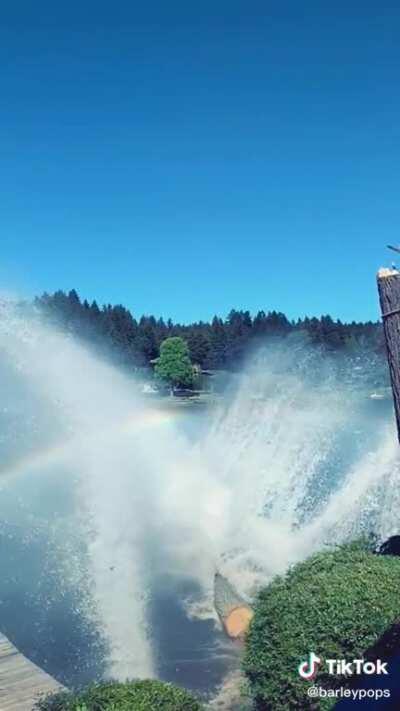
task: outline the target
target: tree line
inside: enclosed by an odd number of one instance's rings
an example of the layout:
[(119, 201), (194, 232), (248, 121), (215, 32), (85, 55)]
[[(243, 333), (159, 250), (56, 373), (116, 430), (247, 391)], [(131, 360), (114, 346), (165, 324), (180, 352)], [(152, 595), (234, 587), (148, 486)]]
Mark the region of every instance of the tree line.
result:
[(82, 300), (74, 289), (67, 293), (60, 290), (52, 294), (45, 293), (35, 299), (35, 303), (50, 321), (72, 333), (84, 341), (104, 350), (112, 359), (129, 368), (135, 369), (149, 366), (152, 361), (159, 356), (161, 343), (167, 338), (177, 336), (184, 338), (188, 345), (191, 361), (205, 369), (221, 369), (234, 370), (240, 367), (247, 353), (262, 340), (275, 337), (284, 337), (293, 332), (304, 332), (312, 342), (331, 350), (346, 349), (354, 351), (369, 348), (376, 352), (384, 351), (383, 333), (380, 322), (346, 323), (332, 319), (329, 315), (290, 320), (283, 313), (275, 311), (260, 311), (253, 317), (248, 310), (231, 310), (226, 319), (216, 316), (209, 322), (200, 321), (185, 325), (147, 315), (136, 318), (125, 306), (107, 304), (100, 307), (96, 301)]

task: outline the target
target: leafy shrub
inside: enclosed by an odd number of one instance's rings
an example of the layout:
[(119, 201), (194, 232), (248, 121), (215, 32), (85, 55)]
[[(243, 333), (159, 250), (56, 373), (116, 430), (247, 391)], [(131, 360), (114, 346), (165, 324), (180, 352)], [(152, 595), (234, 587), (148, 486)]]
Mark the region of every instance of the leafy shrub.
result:
[(171, 337), (166, 339), (161, 343), (160, 350), (160, 356), (156, 359), (155, 366), (155, 374), (160, 378), (164, 380), (174, 387), (192, 387), (194, 378), (194, 371), (190, 360), (189, 349), (186, 341), (180, 337)]
[(188, 692), (173, 685), (151, 680), (144, 680), (124, 683), (110, 682), (93, 685), (80, 692), (63, 692), (50, 695), (39, 701), (36, 705), (37, 711), (154, 711), (159, 708), (165, 711), (201, 711), (202, 707), (199, 701)]
[(323, 659), (332, 658), (351, 660), (362, 657), (367, 650), (374, 645), (384, 632), (400, 615), (400, 558), (376, 555), (359, 542), (342, 546), (328, 552), (320, 553), (293, 567), (285, 576), (276, 578), (259, 595), (246, 643), (246, 649), (243, 663), (256, 709), (276, 711), (291, 709), (329, 709), (335, 704), (335, 699), (313, 700), (307, 697), (307, 688), (314, 684), (328, 689), (344, 685), (344, 681), (328, 675), (323, 665), (312, 683), (304, 681), (298, 676), (298, 666), (312, 651)]

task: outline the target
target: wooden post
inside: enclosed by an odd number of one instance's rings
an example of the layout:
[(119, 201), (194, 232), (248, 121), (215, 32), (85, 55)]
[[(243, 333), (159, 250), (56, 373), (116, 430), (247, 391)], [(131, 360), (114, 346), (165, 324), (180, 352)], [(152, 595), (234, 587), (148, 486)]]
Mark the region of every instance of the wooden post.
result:
[(377, 277), (377, 281), (383, 324), (391, 382), (394, 404), (398, 437), (400, 443), (400, 272), (396, 269), (391, 269), (381, 268), (378, 272)]

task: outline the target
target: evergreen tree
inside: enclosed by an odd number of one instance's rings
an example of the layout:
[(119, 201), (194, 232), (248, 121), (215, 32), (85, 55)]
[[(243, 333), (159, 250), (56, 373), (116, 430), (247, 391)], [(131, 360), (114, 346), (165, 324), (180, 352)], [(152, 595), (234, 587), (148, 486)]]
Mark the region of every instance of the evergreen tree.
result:
[(206, 361), (210, 351), (210, 339), (202, 332), (196, 329), (190, 332), (188, 336), (187, 341), (189, 348), (191, 361), (199, 366), (203, 367)]
[(254, 342), (261, 343), (271, 338), (284, 338), (293, 331), (307, 333), (312, 342), (332, 350), (347, 348), (353, 351), (369, 348), (378, 354), (384, 354), (385, 348), (382, 325), (378, 323), (344, 323), (334, 320), (328, 315), (310, 318), (306, 316), (291, 324), (284, 314), (276, 311), (259, 311), (253, 320), (249, 312), (232, 309), (225, 321), (216, 315), (210, 323), (199, 322), (188, 325), (174, 324), (170, 318), (166, 323), (162, 318), (157, 319), (153, 316), (142, 316), (138, 322), (123, 305), (105, 305), (100, 309), (95, 300), (89, 305), (87, 300), (81, 300), (76, 290), (72, 289), (67, 294), (59, 289), (53, 295), (45, 293), (34, 301), (35, 306), (41, 310), (51, 323), (74, 334), (87, 344), (93, 345), (106, 356), (132, 370), (140, 366), (150, 367), (151, 361), (158, 357), (160, 345), (169, 337), (178, 337), (187, 341), (192, 362), (202, 367), (217, 369), (234, 369), (239, 367)]

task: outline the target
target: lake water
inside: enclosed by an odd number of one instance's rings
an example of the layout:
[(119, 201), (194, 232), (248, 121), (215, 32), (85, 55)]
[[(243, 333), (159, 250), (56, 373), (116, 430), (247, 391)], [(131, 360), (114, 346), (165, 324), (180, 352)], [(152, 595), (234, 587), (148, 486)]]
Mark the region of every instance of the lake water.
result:
[(333, 543), (373, 531), (381, 539), (398, 532), (400, 476), (391, 400), (368, 397), (383, 383), (375, 357), (330, 359), (296, 341), (265, 349), (248, 367), (217, 406), (211, 408), (169, 407), (169, 402), (147, 402), (139, 397), (136, 383), (74, 342), (71, 338), (7, 313), (0, 323), (0, 571), (0, 629), (26, 655), (66, 685), (74, 686), (112, 675), (118, 678), (155, 676), (210, 695), (229, 671), (238, 665), (238, 649), (224, 636), (215, 618), (212, 602), (213, 573), (219, 569), (242, 595), (251, 599), (258, 587), (328, 542)]
[[(86, 548), (75, 526), (77, 478), (72, 470), (47, 467), (43, 473), (38, 467), (32, 472), (28, 466), (27, 474), (21, 470), (15, 478), (0, 480), (0, 628), (24, 654), (67, 686), (77, 686), (104, 677), (107, 665), (107, 641), (103, 638), (101, 628), (93, 621), (90, 606), (90, 590), (85, 590)], [(211, 619), (189, 619), (185, 609), (185, 601), (193, 599), (198, 591), (192, 581), (165, 575), (153, 577), (147, 611), (149, 627), (156, 652), (156, 673), (159, 678), (202, 692), (210, 692), (220, 683), (224, 675), (237, 661), (237, 650)], [(180, 425), (192, 442), (207, 426), (207, 413), (186, 411), (177, 414)], [(27, 414), (21, 414), (19, 428), (7, 413), (3, 413), (3, 434), (13, 421), (14, 436), (17, 428), (23, 432)], [(15, 437), (3, 437), (3, 461), (12, 462), (10, 447), (15, 447)], [(109, 575), (119, 575), (116, 568)]]

